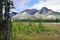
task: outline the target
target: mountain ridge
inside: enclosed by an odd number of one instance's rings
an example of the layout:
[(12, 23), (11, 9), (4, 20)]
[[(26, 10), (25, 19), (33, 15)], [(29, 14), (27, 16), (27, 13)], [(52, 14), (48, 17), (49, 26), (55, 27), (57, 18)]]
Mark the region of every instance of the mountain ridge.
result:
[(45, 7), (43, 7), (39, 10), (35, 9), (27, 9), (23, 11), (12, 17), (12, 21), (13, 20), (17, 19), (15, 20), (27, 19), (33, 20), (40, 19), (44, 19), (42, 20), (49, 19), (60, 19), (59, 16), (60, 18), (60, 13), (58, 12), (56, 12), (52, 10)]

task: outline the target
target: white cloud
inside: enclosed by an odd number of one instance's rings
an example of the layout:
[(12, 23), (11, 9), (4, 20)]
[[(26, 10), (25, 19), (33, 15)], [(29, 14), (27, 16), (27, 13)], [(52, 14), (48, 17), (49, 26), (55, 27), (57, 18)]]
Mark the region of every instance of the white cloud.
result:
[(43, 1), (45, 0), (39, 0), (39, 3), (36, 4), (31, 7), (32, 8), (41, 9), (42, 7), (46, 7), (53, 10), (54, 11), (59, 11), (60, 13), (60, 0), (49, 0)]
[(31, 0), (12, 0), (14, 1), (15, 11), (18, 11), (19, 12), (23, 10), (24, 9), (28, 8), (28, 7), (27, 3)]

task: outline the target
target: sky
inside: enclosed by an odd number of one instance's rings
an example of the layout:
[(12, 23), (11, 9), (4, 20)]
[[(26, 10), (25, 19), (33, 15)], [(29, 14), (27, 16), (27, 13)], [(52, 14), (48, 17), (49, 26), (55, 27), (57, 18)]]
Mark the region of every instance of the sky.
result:
[(60, 12), (60, 0), (13, 0), (15, 8), (16, 9), (12, 9), (12, 11), (19, 12), (20, 12), (26, 9), (38, 9), (38, 10), (42, 8), (42, 7), (46, 7), (54, 11)]

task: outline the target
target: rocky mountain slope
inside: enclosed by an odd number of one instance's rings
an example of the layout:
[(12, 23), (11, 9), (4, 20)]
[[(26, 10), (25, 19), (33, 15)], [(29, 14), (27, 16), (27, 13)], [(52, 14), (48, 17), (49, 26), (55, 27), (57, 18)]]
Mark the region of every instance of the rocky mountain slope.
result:
[(26, 19), (33, 20), (40, 19), (44, 20), (49, 19), (60, 19), (60, 13), (59, 12), (55, 12), (52, 10), (45, 7), (43, 7), (39, 10), (35, 9), (27, 9), (16, 15), (12, 17), (12, 20), (21, 20)]

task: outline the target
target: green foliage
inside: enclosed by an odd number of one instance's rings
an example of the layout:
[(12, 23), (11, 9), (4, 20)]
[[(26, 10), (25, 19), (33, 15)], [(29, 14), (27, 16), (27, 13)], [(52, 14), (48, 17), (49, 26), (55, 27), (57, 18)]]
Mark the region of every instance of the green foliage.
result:
[(40, 19), (34, 20), (26, 19), (20, 20), (15, 18), (11, 20), (13, 20), (13, 22), (60, 22), (60, 19), (43, 19), (45, 20)]
[(40, 24), (41, 25), (37, 28), (41, 31), (44, 31), (45, 30), (44, 25)]
[[(33, 38), (34, 37), (34, 40), (36, 36), (39, 36), (40, 37), (42, 33), (43, 35), (47, 34), (48, 37), (49, 37), (48, 35), (51, 35), (51, 34), (54, 35), (54, 33), (57, 33), (58, 30), (57, 30), (56, 26), (55, 28), (48, 28), (45, 26), (41, 22), (38, 23), (38, 22), (27, 22), (25, 23), (25, 22), (14, 22), (12, 23), (13, 25), (12, 25), (12, 40), (15, 40), (16, 39), (16, 40), (28, 40), (29, 39), (30, 40), (29, 38)], [(31, 24), (29, 25), (29, 23)], [(44, 37), (45, 38), (45, 36)], [(28, 23), (28, 24), (27, 23)], [(37, 23), (37, 24), (36, 24)], [(33, 40), (33, 39), (32, 40)]]
[[(33, 26), (31, 22), (29, 25), (20, 23), (15, 22), (17, 23), (13, 23), (12, 31), (21, 31), (25, 33), (30, 34), (33, 32), (52, 32), (50, 31), (56, 32), (54, 31), (58, 32), (57, 31), (56, 29), (49, 29), (51, 28), (46, 29), (46, 27), (40, 23), (36, 26), (34, 24)], [(28, 21), (28, 23), (29, 23), (29, 22)]]

